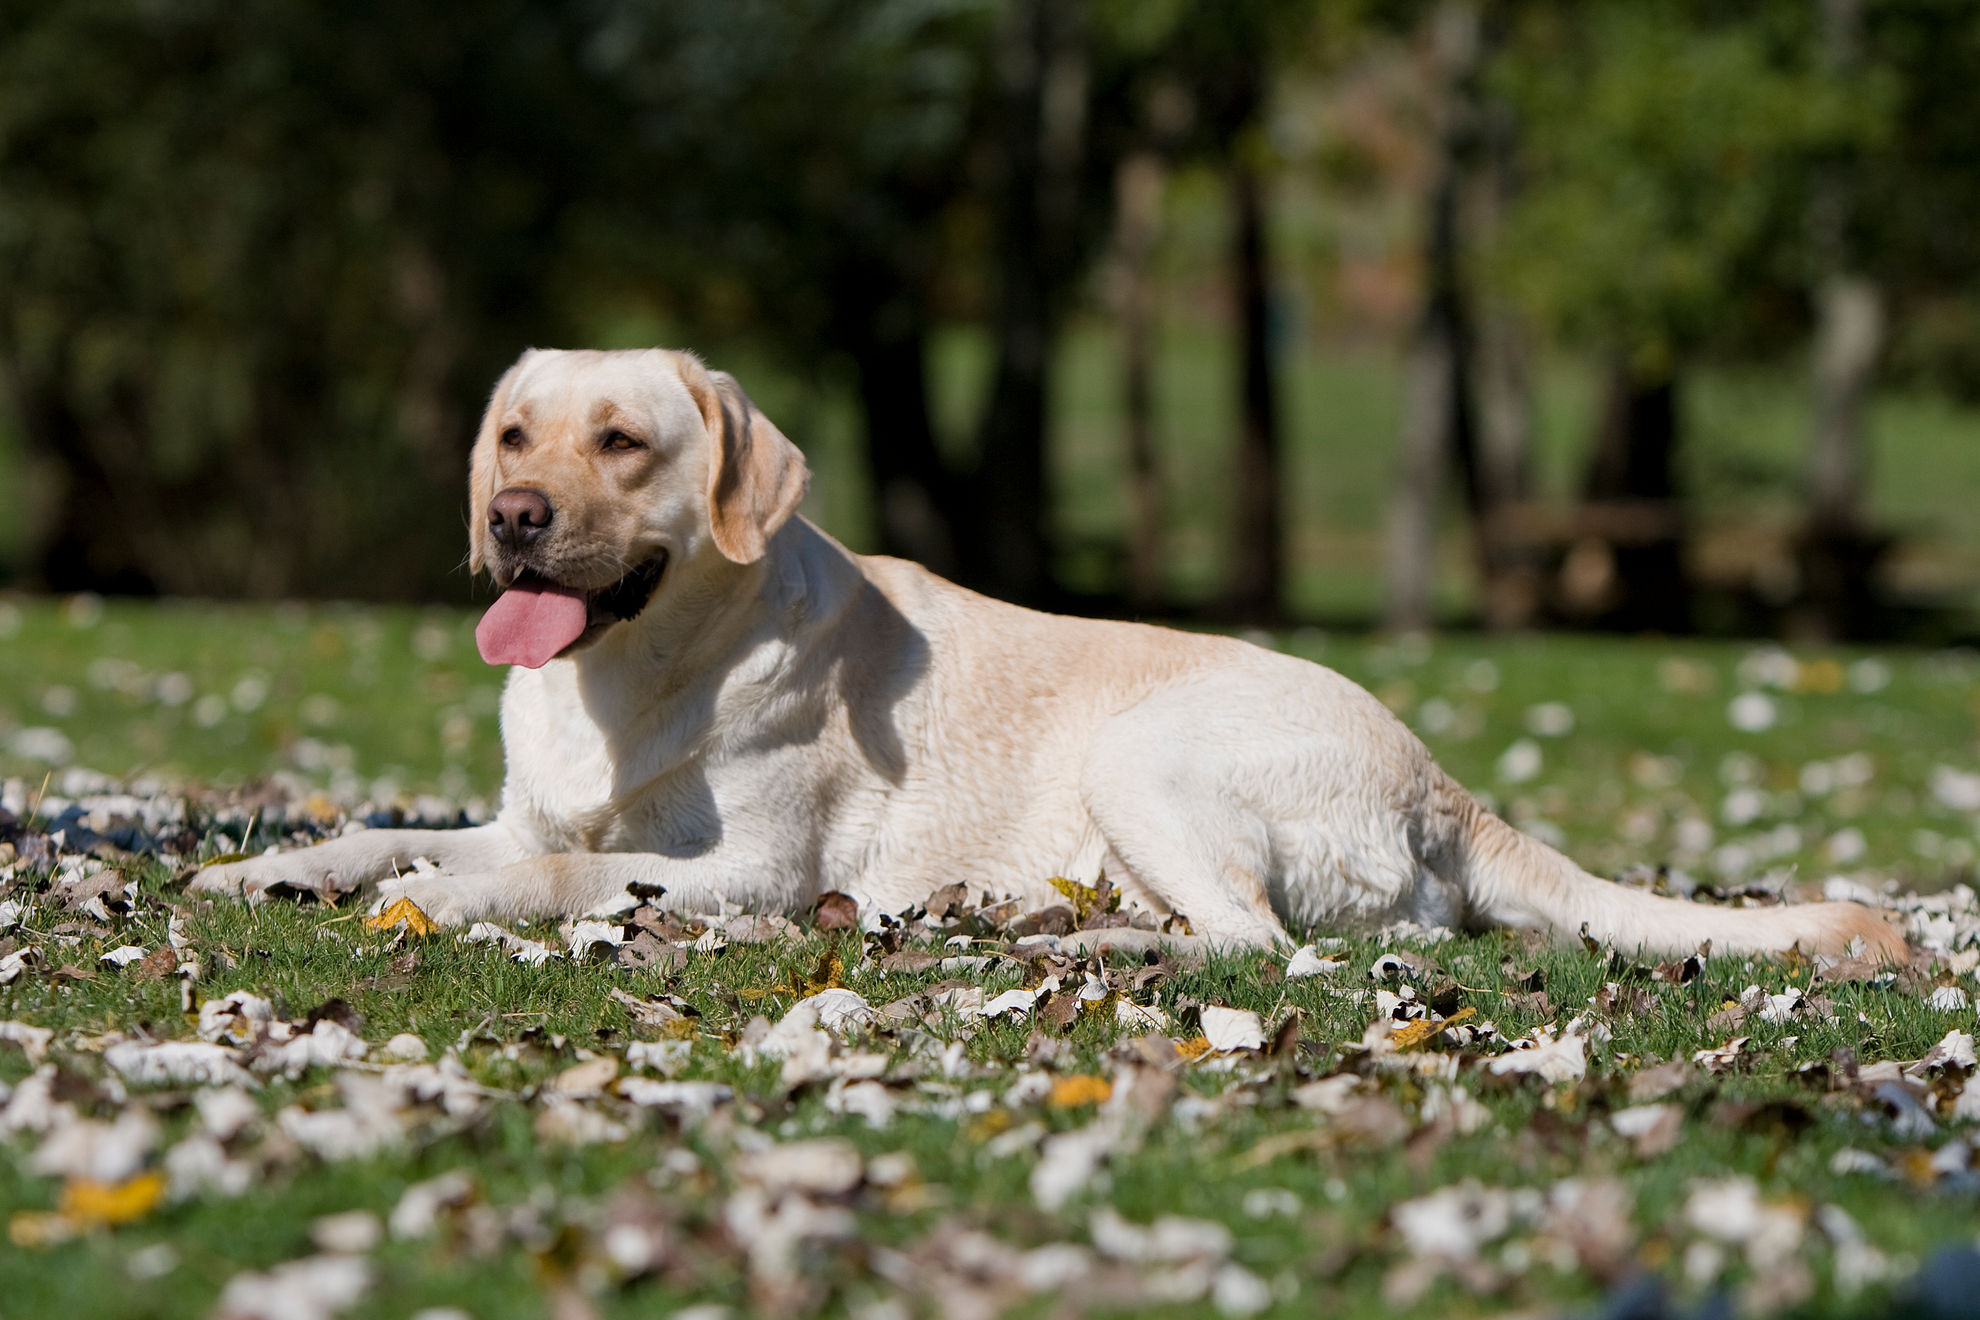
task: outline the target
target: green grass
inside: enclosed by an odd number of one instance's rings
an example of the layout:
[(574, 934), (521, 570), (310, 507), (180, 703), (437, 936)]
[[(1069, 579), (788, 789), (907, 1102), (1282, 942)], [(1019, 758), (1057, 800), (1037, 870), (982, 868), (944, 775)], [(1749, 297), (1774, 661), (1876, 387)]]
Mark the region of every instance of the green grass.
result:
[[(1718, 959), (1699, 982), (1661, 992), (1655, 1012), (1614, 1019), (1615, 1041), (1581, 1087), (1511, 1087), (1479, 1093), (1495, 1123), (1414, 1160), (1352, 1144), (1256, 1164), (1246, 1157), (1271, 1136), (1313, 1129), (1314, 1118), (1284, 1105), (1283, 1082), (1266, 1081), (1259, 1102), (1190, 1134), (1167, 1127), (1111, 1172), (1111, 1195), (1080, 1198), (1058, 1216), (1035, 1211), (1024, 1190), (1029, 1161), (987, 1157), (984, 1124), (903, 1115), (883, 1132), (826, 1112), (818, 1094), (779, 1095), (773, 1068), (740, 1066), (725, 1047), (753, 1013), (780, 1016), (790, 996), (738, 997), (803, 975), (833, 938), (698, 957), (673, 981), (562, 962), (527, 970), (484, 947), (425, 940), (412, 973), (391, 970), (401, 950), (322, 909), (279, 904), (252, 912), (223, 903), (186, 923), (195, 944), (239, 963), (201, 986), (204, 995), (251, 989), (297, 1014), (336, 994), (365, 1015), (368, 1040), (416, 1031), (437, 1051), (472, 1033), (462, 1056), (480, 1083), (520, 1094), (574, 1062), (576, 1048), (613, 1049), (633, 1028), (605, 988), (676, 992), (702, 1012), (688, 1074), (735, 1084), (755, 1125), (778, 1137), (844, 1134), (869, 1155), (906, 1150), (934, 1194), (929, 1209), (898, 1214), (874, 1194), (858, 1205), (864, 1240), (901, 1245), (947, 1219), (987, 1227), (1021, 1247), (1080, 1236), (1086, 1208), (1105, 1199), (1136, 1221), (1175, 1211), (1228, 1223), (1239, 1235), (1238, 1260), (1297, 1289), (1278, 1314), (1369, 1310), (1393, 1253), (1381, 1229), (1388, 1206), (1466, 1177), (1504, 1186), (1546, 1186), (1562, 1178), (1617, 1175), (1632, 1187), (1647, 1260), (1666, 1250), (1691, 1179), (1752, 1171), (1768, 1192), (1843, 1205), (1885, 1250), (1919, 1255), (1955, 1233), (1963, 1202), (1828, 1169), (1837, 1149), (1901, 1149), (1887, 1129), (1780, 1071), (1846, 1046), (1870, 1059), (1916, 1057), (1969, 1015), (1931, 1013), (1916, 998), (1851, 986), (1834, 990), (1842, 1025), (1742, 1026), (1755, 1037), (1755, 1075), (1697, 1079), (1676, 1097), (1694, 1113), (1683, 1147), (1641, 1162), (1593, 1120), (1621, 1098), (1630, 1063), (1721, 1043), (1704, 1020), (1754, 979), (1777, 988), (1781, 971)], [(550, 1222), (585, 1222), (585, 1206), (645, 1176), (669, 1149), (686, 1144), (718, 1171), (715, 1185), (688, 1182), (666, 1193), (690, 1220), (715, 1215), (722, 1142), (648, 1119), (630, 1141), (574, 1150), (536, 1139), (525, 1100), (498, 1102), (472, 1131), (390, 1158), (326, 1166), (300, 1156), (239, 1200), (208, 1198), (167, 1208), (139, 1224), (43, 1251), (0, 1252), (0, 1289), (10, 1315), (198, 1316), (231, 1274), (311, 1254), (307, 1229), (313, 1216), (362, 1207), (386, 1216), (408, 1184), (455, 1167), (471, 1168), (492, 1206), (541, 1205)], [(445, 1301), (487, 1318), (541, 1314), (538, 1266), (518, 1247), (475, 1259), (444, 1234), (428, 1243), (390, 1243), (377, 1258), (384, 1280), (361, 1313), (397, 1317)], [(1263, 985), (1251, 959), (1219, 959), (1164, 986), (1164, 1003), (1190, 998), (1254, 1009), (1275, 1024), (1297, 1007), (1316, 1068), (1361, 1034), (1372, 1011), (1346, 994), (1385, 945), (1357, 940), (1341, 980)], [(77, 986), (32, 979), (0, 994), (6, 1015), (82, 1035), (115, 1030), (179, 1034), (177, 987), (105, 974)], [(1580, 953), (1533, 952), (1506, 935), (1440, 945), (1435, 953), (1475, 1007), (1510, 1037), (1540, 1024), (1500, 994), (1504, 959), (1539, 965), (1563, 1017), (1603, 986), (1603, 964)], [(978, 1033), (967, 1049), (995, 1092), (1026, 1055), (1026, 1029), (1002, 1024)], [(1718, 1115), (1727, 1101), (1778, 1101), (1810, 1110), (1814, 1126), (1791, 1141)], [(1587, 1278), (1535, 1269), (1496, 1304), (1587, 1300), (1598, 1291)], [(1076, 1024), (1060, 1072), (1104, 1072), (1117, 1028)], [(56, 1187), (0, 1160), (0, 1214), (51, 1206)], [(734, 1263), (715, 1255), (690, 1290), (695, 1299), (745, 1303), (748, 1292)], [(927, 986), (937, 975), (882, 974), (856, 965), (849, 982), (876, 1004)], [(601, 1297), (605, 1315), (654, 1314), (685, 1294), (645, 1284)], [(268, 1084), (261, 1106), (332, 1104), (326, 1076)], [(1284, 1187), (1306, 1208), (1289, 1219), (1252, 1220), (1241, 1209), (1246, 1191)], [(114, 938), (156, 944), (173, 891), (152, 876), (150, 916), (129, 922)], [(156, 1243), (172, 1247), (179, 1267), (134, 1291), (126, 1262)], [(1446, 1286), (1403, 1314), (1434, 1316), (1490, 1308)], [(1011, 1116), (1064, 1130), (1087, 1117), (1032, 1105)], [(825, 1278), (857, 1296), (861, 1271), (846, 1259), (821, 1266)], [(167, 1093), (156, 1106), (170, 1140), (193, 1122)], [(56, 1052), (80, 1078), (101, 1072), (88, 1053)], [(0, 1076), (14, 1081), (27, 1071), (17, 1051), (0, 1049)], [(1197, 1072), (1184, 1088), (1214, 1096), (1224, 1080)], [(1807, 1313), (1844, 1314), (1849, 1309), (1825, 1293)], [(1410, 1103), (1415, 1084), (1395, 1080), (1388, 1092)], [(991, 990), (1017, 983), (1008, 973), (986, 979)]]
[[(864, 1244), (907, 1246), (943, 1223), (978, 1227), (1020, 1247), (1084, 1238), (1087, 1210), (1105, 1201), (1138, 1222), (1176, 1212), (1223, 1221), (1237, 1234), (1236, 1259), (1285, 1291), (1273, 1314), (1459, 1315), (1590, 1302), (1601, 1288), (1583, 1273), (1536, 1266), (1485, 1298), (1445, 1282), (1407, 1308), (1381, 1302), (1383, 1276), (1403, 1257), (1384, 1218), (1395, 1203), (1468, 1177), (1493, 1186), (1546, 1187), (1565, 1177), (1617, 1176), (1634, 1192), (1635, 1260), (1670, 1277), (1688, 1240), (1679, 1215), (1692, 1179), (1750, 1173), (1770, 1198), (1842, 1205), (1882, 1250), (1911, 1260), (1973, 1231), (1964, 1193), (1829, 1171), (1843, 1146), (1895, 1157), (1911, 1146), (1852, 1100), (1793, 1079), (1793, 1067), (1849, 1047), (1864, 1061), (1916, 1058), (1973, 1012), (1936, 1013), (1915, 992), (1835, 986), (1838, 1023), (1743, 1024), (1755, 1052), (1743, 1072), (1686, 1085), (1686, 1140), (1668, 1155), (1641, 1161), (1601, 1123), (1639, 1064), (1721, 1044), (1728, 1033), (1707, 1020), (1747, 985), (1807, 984), (1807, 972), (1718, 958), (1689, 986), (1654, 986), (1647, 1011), (1609, 1016), (1613, 1036), (1580, 1086), (1468, 1086), (1494, 1115), (1484, 1131), (1416, 1149), (1331, 1145), (1255, 1162), (1261, 1141), (1316, 1129), (1316, 1117), (1286, 1105), (1287, 1074), (1235, 1080), (1248, 1101), (1189, 1130), (1169, 1123), (1060, 1213), (1037, 1210), (1025, 1189), (1032, 1158), (988, 1155), (989, 1123), (904, 1114), (882, 1132), (827, 1111), (816, 1089), (781, 1095), (773, 1065), (743, 1066), (729, 1048), (754, 1014), (778, 1018), (829, 947), (847, 955), (850, 985), (878, 1005), (938, 982), (941, 973), (882, 973), (835, 935), (695, 956), (674, 979), (561, 961), (526, 969), (487, 947), (426, 939), (409, 970), (387, 938), (323, 906), (189, 905), (162, 866), (134, 859), (144, 895), (135, 913), (58, 954), (91, 975), (72, 984), (37, 971), (0, 990), (0, 1015), (64, 1032), (53, 1057), (79, 1080), (104, 1073), (86, 1038), (108, 1031), (187, 1035), (175, 981), (143, 981), (95, 962), (113, 944), (161, 945), (171, 910), (210, 966), (201, 997), (251, 989), (295, 1016), (336, 995), (363, 1013), (370, 1042), (410, 1030), (437, 1052), (457, 1043), (475, 1079), (510, 1094), (467, 1131), (378, 1160), (326, 1165), (296, 1151), (245, 1196), (174, 1204), (133, 1225), (44, 1250), (0, 1250), (0, 1315), (204, 1315), (227, 1277), (308, 1254), (311, 1218), (356, 1207), (387, 1214), (408, 1184), (458, 1166), (472, 1169), (490, 1206), (536, 1206), (542, 1245), (594, 1251), (598, 1204), (643, 1186), (701, 1232), (718, 1220), (732, 1149), (723, 1124), (684, 1133), (648, 1116), (627, 1142), (572, 1149), (536, 1137), (529, 1091), (591, 1049), (617, 1050), (636, 1030), (607, 990), (673, 991), (699, 1010), (688, 1076), (730, 1081), (744, 1098), (734, 1121), (776, 1138), (839, 1133), (868, 1153), (907, 1151), (931, 1192), (917, 1209), (868, 1190), (853, 1204)], [(1673, 859), (1683, 818), (1712, 820), (1717, 837), (1692, 868), (1711, 879), (1716, 849), (1792, 823), (1809, 842), (1756, 865), (1824, 875), (1819, 843), (1845, 827), (1862, 831), (1865, 853), (1849, 870), (1933, 887), (1970, 874), (1975, 823), (1931, 798), (1933, 767), (1974, 765), (1976, 661), (1966, 654), (1886, 653), (1887, 687), (1836, 691), (1775, 692), (1781, 722), (1764, 734), (1737, 734), (1725, 719), (1748, 648), (1551, 639), (1396, 642), (1303, 634), (1283, 644), (1356, 676), (1421, 726), (1426, 703), (1445, 702), (1451, 726), (1427, 737), (1446, 765), (1517, 819), (1557, 827), (1580, 859), (1598, 868)], [(0, 726), (60, 728), (84, 764), (120, 776), (147, 771), (223, 783), (283, 770), (359, 791), (492, 793), (498, 777), (493, 674), (478, 663), (464, 614), (339, 608), (265, 609), (14, 601), (0, 661)], [(448, 1233), (378, 1251), (379, 1283), (357, 1313), (395, 1318), (446, 1302), (484, 1319), (543, 1314), (555, 1260), (511, 1243), (484, 1257)], [(1268, 979), (1258, 958), (1219, 957), (1159, 988), (1170, 1013), (1192, 1000), (1254, 1009), (1273, 1027), (1299, 1009), (1307, 1070), (1330, 1072), (1373, 1017), (1366, 969), (1386, 944), (1354, 938), (1339, 978), (1289, 983)], [(1491, 934), (1433, 947), (1466, 1003), (1510, 1037), (1578, 1013), (1614, 974), (1599, 959)], [(735, 1254), (711, 1247), (669, 1282), (606, 1287), (593, 1298), (603, 1315), (647, 1315), (695, 1300), (753, 1305)], [(1529, 783), (1504, 784), (1494, 767), (1544, 701), (1572, 708), (1573, 734), (1541, 739), (1541, 771)], [(1027, 1028), (999, 1022), (973, 1036), (966, 1054), (989, 1072), (969, 1085), (999, 1092), (1027, 1057)], [(835, 1314), (881, 1292), (859, 1251), (830, 1248), (811, 1263)], [(0, 1217), (53, 1205), (58, 1185), (25, 1171), (28, 1137), (0, 1156)], [(1069, 1032), (1057, 1072), (1107, 1072), (1120, 1028), (1084, 1019)], [(1874, 775), (1848, 793), (1801, 794), (1802, 767), (1862, 752)], [(1730, 1116), (1734, 1101), (1778, 1101), (1808, 1112), (1813, 1124), (1795, 1138)], [(259, 1105), (335, 1107), (331, 1076), (269, 1081)], [(1849, 1315), (1881, 1294), (1844, 1300), (1829, 1288), (1827, 1249), (1808, 1247), (1819, 1290), (1801, 1314)], [(1543, 1017), (1510, 996), (1505, 962), (1540, 967), (1555, 1010)], [(1720, 819), (1730, 780), (1768, 794), (1764, 818), (1736, 830)], [(1243, 1196), (1261, 1187), (1289, 1189), (1302, 1208), (1289, 1218), (1251, 1219)], [(151, 1094), (168, 1143), (193, 1123), (182, 1094)], [(673, 1178), (653, 1172), (677, 1146), (700, 1151), (708, 1177)], [(129, 1262), (163, 1243), (178, 1263), (160, 1278), (132, 1283)], [(1028, 1105), (1009, 1116), (1062, 1131), (1091, 1116)], [(36, 788), (51, 768), (9, 751), (0, 767)], [(1198, 1068), (1184, 1075), (1185, 1091), (1215, 1097), (1234, 1079)], [(1392, 1077), (1381, 1089), (1413, 1112), (1421, 1084)], [(190, 699), (161, 704), (157, 678), (183, 673)], [(20, 1051), (0, 1045), (0, 1081), (29, 1071)], [(68, 715), (47, 713), (53, 686), (73, 690)], [(266, 685), (259, 702), (233, 700), (244, 678)], [(43, 938), (58, 914), (42, 912), (20, 938)], [(982, 977), (991, 993), (1019, 983), (1017, 970)], [(1831, 670), (1807, 666), (1802, 685), (1828, 686)]]

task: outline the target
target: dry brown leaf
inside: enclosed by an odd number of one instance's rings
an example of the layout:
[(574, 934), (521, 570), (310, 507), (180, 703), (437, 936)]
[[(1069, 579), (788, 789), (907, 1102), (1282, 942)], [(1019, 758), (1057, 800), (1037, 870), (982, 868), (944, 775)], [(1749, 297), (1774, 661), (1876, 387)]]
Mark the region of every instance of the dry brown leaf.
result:
[(814, 903), (812, 909), (815, 925), (820, 930), (858, 929), (858, 914), (857, 903), (850, 895), (837, 891), (831, 891), (821, 895)]

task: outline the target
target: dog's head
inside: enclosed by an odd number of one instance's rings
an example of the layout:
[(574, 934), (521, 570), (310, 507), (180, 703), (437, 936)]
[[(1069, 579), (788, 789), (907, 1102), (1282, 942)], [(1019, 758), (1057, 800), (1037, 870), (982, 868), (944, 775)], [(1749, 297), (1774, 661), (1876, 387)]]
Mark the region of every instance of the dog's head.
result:
[(635, 617), (675, 579), (711, 562), (754, 563), (798, 506), (809, 480), (802, 454), (753, 406), (730, 375), (708, 370), (691, 354), (658, 350), (617, 352), (531, 350), (498, 381), (475, 443), (470, 474), (470, 567), (488, 571), (505, 593), (484, 619), (478, 637), (489, 662), (537, 665), (587, 645), (620, 622)]

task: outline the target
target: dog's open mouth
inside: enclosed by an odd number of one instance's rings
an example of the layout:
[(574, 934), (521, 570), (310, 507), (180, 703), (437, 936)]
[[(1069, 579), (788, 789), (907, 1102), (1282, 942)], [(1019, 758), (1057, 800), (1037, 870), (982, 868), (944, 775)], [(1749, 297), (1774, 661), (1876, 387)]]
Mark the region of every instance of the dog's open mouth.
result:
[(606, 587), (590, 592), (564, 585), (529, 571), (517, 577), (485, 614), (476, 631), (477, 646), (485, 662), (498, 665), (518, 664), (533, 669), (588, 644), (616, 623), (636, 618), (650, 601), (663, 575), (667, 557), (663, 551)]

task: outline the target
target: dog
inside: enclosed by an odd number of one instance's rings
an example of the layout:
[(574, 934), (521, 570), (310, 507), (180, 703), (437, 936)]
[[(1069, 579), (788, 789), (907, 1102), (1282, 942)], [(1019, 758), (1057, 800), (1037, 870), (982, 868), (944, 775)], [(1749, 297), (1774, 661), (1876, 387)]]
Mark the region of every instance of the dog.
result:
[[(1230, 638), (1040, 613), (979, 596), (904, 560), (852, 554), (796, 512), (810, 479), (803, 456), (728, 377), (683, 351), (530, 351), (496, 384), (470, 459), (470, 566), (505, 588), (476, 630), (484, 659), (512, 666), (500, 708), (507, 778), (494, 822), (456, 831), (366, 829), (313, 847), (205, 868), (195, 890), (256, 897), (281, 889), (410, 899), (440, 925), (605, 912), (630, 906), (634, 889), (681, 911), (796, 911), (835, 889), (882, 913), (906, 910), (950, 882), (1043, 906), (1056, 900), (1051, 877), (1109, 878), (1127, 901), (1211, 948), (1286, 947), (1289, 926), (1535, 927), (1649, 953), (1724, 952), (1903, 955), (1903, 937), (1872, 908), (1835, 902), (1736, 911), (1659, 897), (1599, 879), (1484, 809), (1380, 701), (1332, 670)], [(1153, 934), (1114, 929), (1078, 937), (1118, 943)]]

